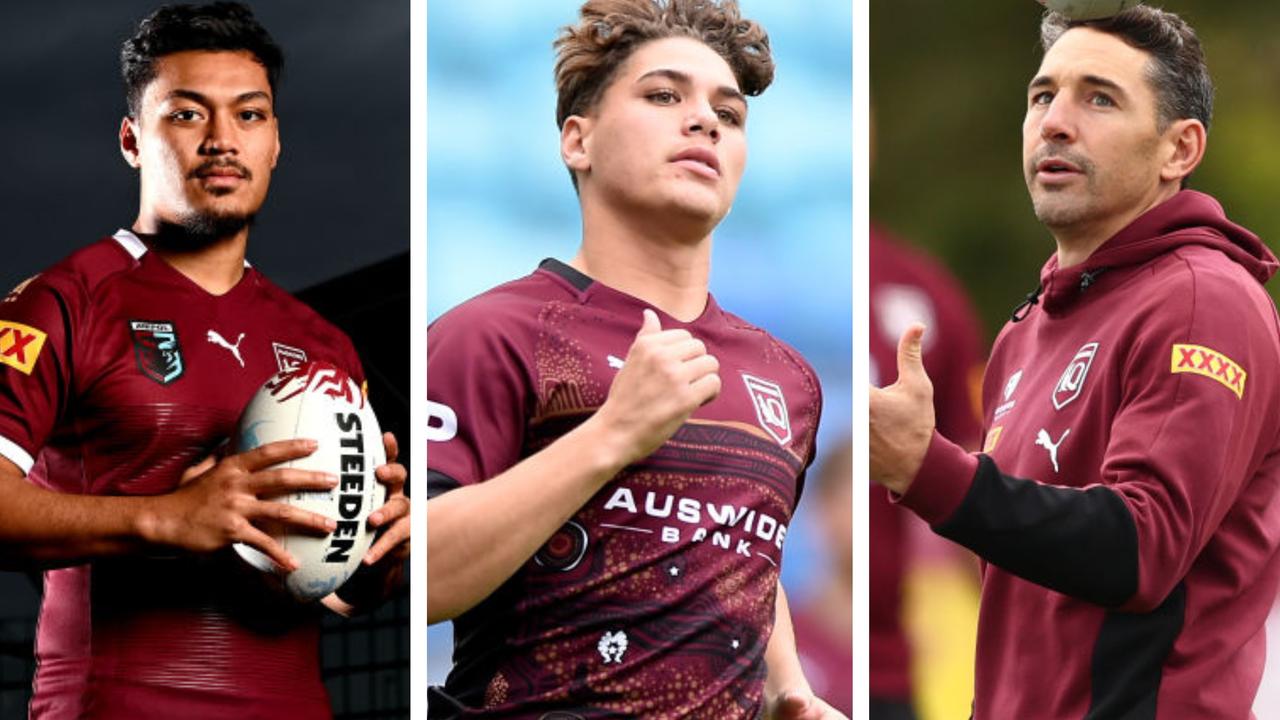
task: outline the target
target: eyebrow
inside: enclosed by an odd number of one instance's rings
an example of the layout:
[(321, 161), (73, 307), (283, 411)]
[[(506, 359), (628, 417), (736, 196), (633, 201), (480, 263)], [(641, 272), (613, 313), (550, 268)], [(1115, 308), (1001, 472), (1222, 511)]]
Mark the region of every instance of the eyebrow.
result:
[[(211, 98), (201, 93), (195, 91), (183, 89), (175, 89), (169, 93), (166, 99), (181, 98), (207, 105), (212, 104)], [(234, 104), (239, 104), (256, 100), (264, 100), (270, 103), (272, 98), (266, 91), (256, 90), (240, 94), (235, 99)]]
[[(645, 73), (636, 79), (637, 84), (651, 77), (665, 77), (673, 81), (687, 85), (692, 84), (692, 77), (686, 73), (676, 70), (664, 68), (659, 68)], [(723, 85), (716, 88), (713, 94), (747, 104), (746, 98), (741, 91), (731, 86)]]
[[(1122, 87), (1116, 82), (1101, 76), (1088, 74), (1081, 77), (1083, 84), (1104, 88), (1109, 90), (1123, 97), (1129, 96)], [(1028, 91), (1040, 88), (1052, 86), (1056, 84), (1054, 80), (1048, 76), (1044, 75), (1036, 76), (1029, 84)]]

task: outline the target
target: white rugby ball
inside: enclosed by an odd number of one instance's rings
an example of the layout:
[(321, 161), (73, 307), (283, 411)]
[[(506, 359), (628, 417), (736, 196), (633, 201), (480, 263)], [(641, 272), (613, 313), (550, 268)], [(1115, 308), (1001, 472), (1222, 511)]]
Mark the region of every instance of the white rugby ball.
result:
[[(381, 432), (375, 416), (360, 387), (342, 370), (328, 363), (312, 362), (275, 374), (255, 394), (243, 412), (236, 433), (236, 452), (243, 452), (274, 441), (301, 438), (317, 440), (318, 448), (309, 456), (291, 461), (280, 466), (330, 472), (339, 477), (339, 484), (328, 492), (299, 492), (271, 499), (335, 519), (338, 528), (327, 536), (263, 527), (299, 561), (300, 568), (283, 576), (284, 587), (298, 600), (309, 601), (324, 597), (344, 583), (359, 566), (375, 535), (366, 523), (368, 515), (385, 503), (386, 487), (375, 479), (374, 469), (386, 462)], [(234, 545), (239, 555), (260, 571), (278, 573), (279, 569), (265, 554), (245, 544)]]
[(1042, 5), (1049, 9), (1061, 14), (1070, 20), (1094, 20), (1113, 16), (1129, 8), (1140, 4), (1140, 0), (1036, 0)]

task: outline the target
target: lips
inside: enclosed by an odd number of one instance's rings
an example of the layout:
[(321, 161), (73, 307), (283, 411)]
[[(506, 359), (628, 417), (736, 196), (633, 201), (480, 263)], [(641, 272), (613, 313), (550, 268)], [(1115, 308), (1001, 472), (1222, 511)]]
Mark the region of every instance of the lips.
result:
[(192, 177), (203, 179), (225, 180), (236, 179), (247, 179), (250, 174), (247, 169), (236, 163), (204, 163), (198, 167), (191, 173)]
[(1060, 158), (1054, 157), (1050, 157), (1042, 160), (1036, 165), (1036, 172), (1057, 174), (1064, 173), (1078, 173), (1082, 172), (1081, 168), (1076, 164)]
[(704, 146), (693, 146), (679, 152), (671, 158), (671, 162), (687, 167), (697, 173), (716, 178), (720, 177), (720, 165), (718, 157), (714, 151)]

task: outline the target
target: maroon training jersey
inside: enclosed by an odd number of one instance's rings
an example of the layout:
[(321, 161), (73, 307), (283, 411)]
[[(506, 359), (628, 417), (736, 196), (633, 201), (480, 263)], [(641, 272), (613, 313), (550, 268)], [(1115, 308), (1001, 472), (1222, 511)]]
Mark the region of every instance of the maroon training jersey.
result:
[[(334, 362), (362, 383), (360, 363), (346, 336), (248, 266), (240, 282), (221, 297), (210, 295), (146, 248), (133, 233), (122, 231), (78, 252), (16, 289), (0, 305), (0, 453), (26, 471), (31, 481), (58, 492), (103, 495), (153, 495), (173, 491), (183, 471), (231, 435), (240, 412), (258, 386), (278, 370), (306, 359)], [(327, 718), (330, 714), (318, 664), (318, 609), (292, 605), (265, 591), (263, 581), (227, 551), (203, 556), (121, 557), (46, 572), (37, 643), (38, 668), (30, 713), (39, 720), (170, 718)]]
[[(910, 322), (921, 321), (928, 327), (924, 338), (923, 363), (933, 383), (937, 427), (941, 434), (966, 447), (976, 447), (980, 433), (977, 392), (983, 366), (979, 325), (966, 296), (948, 273), (927, 256), (911, 250), (873, 225), (870, 232), (869, 268), (870, 290), (869, 319), (871, 384), (882, 388), (897, 381), (897, 341)], [(904, 509), (893, 506), (884, 487), (871, 483), (869, 490), (870, 591), (869, 596), (869, 687), (871, 698), (904, 701), (911, 697), (910, 647), (901, 621), (903, 576), (910, 561), (907, 543), (911, 519)]]
[[(815, 373), (793, 349), (719, 308), (711, 298), (701, 317), (685, 324), (658, 311), (664, 328), (685, 327), (719, 359), (722, 390), (652, 455), (633, 464), (613, 478), (497, 592), (455, 621), (455, 666), (444, 689), (429, 700), (429, 717), (479, 716), (501, 718), (571, 717), (756, 718), (762, 709), (763, 655), (772, 630), (779, 567), (787, 526), (800, 493), (802, 473), (812, 458), (821, 397)], [(611, 382), (641, 325), (644, 302), (597, 283), (564, 264), (549, 259), (530, 276), (499, 287), (451, 311), (432, 325), (428, 332), (429, 396), (432, 416), (428, 461), (432, 494), (491, 478), (546, 446), (592, 414), (605, 401)]]
[(1264, 623), (1276, 597), (1280, 573), (1280, 320), (1262, 284), (1277, 271), (1277, 259), (1254, 234), (1230, 221), (1214, 198), (1188, 189), (1149, 210), (1075, 266), (1062, 269), (1055, 256), (1043, 267), (1039, 302), (1004, 328), (994, 347), (984, 386), (985, 454), (971, 455), (935, 435), (918, 474), (901, 501), (931, 523), (938, 532), (970, 547), (984, 559), (973, 716), (976, 720), (1114, 718), (1154, 720), (1247, 720), (1266, 657)]

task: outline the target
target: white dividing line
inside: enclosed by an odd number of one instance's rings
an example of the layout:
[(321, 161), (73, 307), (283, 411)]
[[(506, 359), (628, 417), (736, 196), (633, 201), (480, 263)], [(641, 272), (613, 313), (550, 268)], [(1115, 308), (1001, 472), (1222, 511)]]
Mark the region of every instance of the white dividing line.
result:
[(768, 562), (775, 567), (777, 567), (777, 563), (769, 557), (759, 552), (756, 552), (756, 555), (764, 559)]
[(626, 526), (604, 523), (600, 523), (600, 527), (610, 528), (646, 534), (652, 534), (654, 531), (650, 529), (638, 528)]

